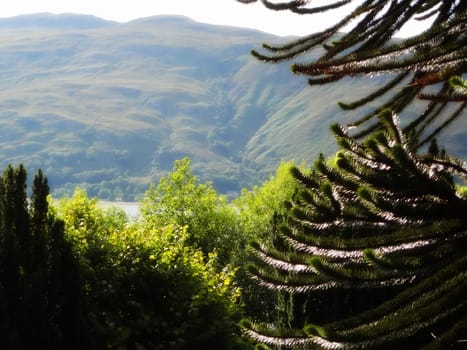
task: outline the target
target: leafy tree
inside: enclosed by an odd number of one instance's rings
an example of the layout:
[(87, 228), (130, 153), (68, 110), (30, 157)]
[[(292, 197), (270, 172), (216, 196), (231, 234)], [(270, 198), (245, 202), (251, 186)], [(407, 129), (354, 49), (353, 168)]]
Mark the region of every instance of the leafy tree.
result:
[(380, 117), (385, 129), (368, 137), (364, 142), (358, 143), (336, 124), (332, 128), (342, 149), (338, 154), (335, 169), (326, 165), (322, 157), (316, 162), (314, 172), (308, 176), (295, 168), (292, 172), (303, 188), (295, 201), (289, 205), (291, 218), (281, 229), (282, 246), (256, 245), (255, 256), (257, 260), (251, 271), (260, 285), (293, 296), (294, 313), (288, 327), (280, 328), (246, 322), (247, 334), (256, 341), (281, 348), (299, 349), (303, 348), (330, 349), (394, 348), (398, 346), (435, 349), (461, 345), (460, 341), (467, 331), (467, 304), (465, 298), (467, 287), (465, 250), (467, 245), (466, 223), (467, 198), (457, 191), (452, 178), (453, 173), (467, 180), (467, 165), (448, 156), (418, 155), (412, 152), (395, 116), (387, 110)]
[(71, 242), (76, 255), (85, 260), (81, 262), (82, 267), (87, 267), (91, 268), (101, 257), (107, 253), (105, 249), (109, 235), (113, 233), (122, 231), (128, 220), (123, 210), (113, 207), (105, 210), (98, 205), (97, 198), (89, 198), (86, 191), (80, 188), (76, 188), (72, 197), (68, 198), (64, 197), (59, 200), (55, 208), (58, 215), (65, 221), (67, 237)]
[[(293, 161), (281, 163), (276, 170), (276, 174), (259, 186), (255, 186), (252, 190), (242, 189), (241, 195), (232, 201), (232, 205), (239, 214), (237, 220), (241, 230), (248, 236), (249, 240), (258, 239), (268, 239), (270, 233), (273, 228), (274, 220), (285, 215), (286, 211), (283, 205), (284, 201), (289, 200), (294, 194), (297, 189), (297, 185), (290, 173), (290, 168), (296, 165)], [(304, 163), (299, 167), (306, 172), (306, 167)]]
[[(337, 0), (322, 4), (307, 0), (296, 0), (281, 2), (261, 0), (262, 4), (271, 10), (288, 11), (303, 15), (328, 12), (338, 8), (346, 9), (346, 5), (356, 4), (342, 19), (334, 23), (326, 30), (300, 38), (278, 46), (263, 44), (264, 52), (252, 51), (254, 56), (264, 61), (275, 62), (294, 59), (301, 62), (292, 64), (292, 71), (296, 74), (308, 76), (310, 85), (320, 85), (337, 82), (347, 77), (365, 77), (384, 74), (392, 76), (381, 88), (353, 102), (339, 102), (342, 109), (355, 109), (364, 105), (377, 106), (359, 118), (349, 123), (349, 127), (360, 127), (354, 135), (360, 138), (383, 127), (377, 117), (382, 110), (390, 108), (405, 120), (404, 132), (411, 135), (411, 148), (416, 149), (428, 143), (447, 126), (463, 115), (467, 100), (465, 90), (457, 89), (448, 81), (454, 77), (459, 77), (466, 72), (466, 58), (467, 30), (465, 25), (467, 13), (467, 1), (439, 0), (428, 1), (424, 0)], [(432, 21), (431, 27), (420, 34), (404, 40), (391, 39), (409, 20)], [(415, 108), (414, 100), (417, 96), (427, 100), (426, 108)], [(353, 28), (346, 33), (338, 32), (353, 21)], [(318, 51), (318, 58), (311, 61), (307, 53)], [(245, 3), (252, 3), (258, 0), (236, 0)], [(407, 117), (402, 113), (407, 111)]]
[(102, 210), (94, 199), (87, 198), (86, 192), (78, 189), (72, 198), (59, 200), (57, 211), (65, 220), (68, 237), (73, 244), (82, 268), (91, 329), (98, 348), (115, 349), (202, 349), (219, 347), (225, 349), (244, 349), (246, 345), (240, 336), (237, 324), (239, 317), (237, 301), (239, 292), (234, 283), (234, 271), (228, 268), (220, 270), (215, 254), (205, 254), (190, 244), (187, 228), (168, 223), (161, 228), (149, 221), (125, 222), (118, 210)]
[(267, 305), (271, 306), (277, 300), (276, 296), (258, 288), (245, 274), (245, 265), (247, 261), (249, 241), (260, 237), (264, 238), (278, 223), (285, 211), (281, 210), (283, 201), (291, 196), (296, 186), (288, 170), (294, 163), (285, 163), (278, 168), (276, 176), (261, 186), (256, 187), (250, 191), (244, 190), (238, 198), (227, 204), (225, 196), (218, 196), (211, 184), (201, 184), (191, 172), (189, 159), (185, 158), (175, 162), (173, 172), (162, 178), (157, 186), (153, 186), (146, 192), (141, 210), (143, 223), (152, 227), (163, 227), (167, 225), (187, 226), (188, 244), (202, 249), (206, 256), (215, 251), (221, 268), (228, 264), (236, 268), (235, 280), (241, 290), (241, 302), (250, 315), (264, 315), (269, 313)]
[(86, 332), (86, 322), (82, 300), (80, 276), (76, 261), (71, 253), (71, 247), (64, 239), (63, 223), (55, 218), (49, 210), (47, 197), (49, 193), (48, 181), (39, 170), (33, 181), (32, 195), (29, 202), (26, 193), (26, 183), (27, 175), (23, 165), (16, 168), (9, 166), (0, 178), (0, 306), (2, 310), (0, 318), (0, 348), (5, 349), (80, 349), (84, 347), (93, 349)]
[[(274, 176), (260, 186), (255, 186), (252, 190), (243, 189), (239, 197), (233, 200), (231, 204), (237, 214), (236, 222), (239, 231), (246, 237), (236, 253), (235, 265), (238, 269), (236, 278), (241, 288), (242, 302), (245, 308), (245, 313), (254, 319), (276, 321), (281, 318), (283, 299), (282, 295), (260, 287), (250, 278), (247, 272), (250, 253), (249, 244), (253, 241), (258, 240), (271, 242), (275, 240), (278, 226), (286, 219), (286, 209), (282, 203), (291, 198), (299, 188), (290, 173), (290, 169), (295, 166), (295, 162), (284, 162), (279, 165)], [(303, 164), (299, 167), (305, 171), (305, 167)]]
[(207, 255), (211, 252), (216, 251), (220, 264), (223, 266), (230, 262), (242, 241), (241, 237), (236, 229), (235, 214), (227, 204), (226, 196), (218, 196), (212, 184), (203, 184), (191, 173), (189, 157), (175, 161), (173, 171), (161, 179), (157, 186), (152, 185), (145, 194), (140, 211), (144, 220), (156, 227), (163, 227), (170, 224), (182, 227), (186, 226), (189, 234), (188, 243), (193, 246), (200, 249)]

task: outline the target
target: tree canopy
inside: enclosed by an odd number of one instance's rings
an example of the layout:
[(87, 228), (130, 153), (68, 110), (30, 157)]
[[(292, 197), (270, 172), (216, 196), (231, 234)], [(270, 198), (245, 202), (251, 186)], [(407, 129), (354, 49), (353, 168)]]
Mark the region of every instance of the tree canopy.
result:
[(245, 345), (240, 336), (237, 325), (239, 317), (238, 299), (239, 291), (234, 281), (234, 270), (228, 266), (220, 270), (215, 255), (206, 256), (198, 247), (194, 247), (187, 229), (173, 222), (159, 226), (156, 221), (140, 220), (127, 223), (120, 210), (104, 210), (100, 208), (95, 198), (89, 198), (84, 190), (77, 189), (71, 198), (63, 198), (57, 202), (56, 211), (65, 221), (67, 239), (71, 242), (75, 254), (79, 261), (85, 288), (84, 296), (87, 308), (88, 328), (97, 349), (203, 349), (219, 347), (226, 349), (244, 349)]
[(201, 249), (207, 255), (215, 252), (222, 266), (227, 265), (234, 257), (244, 238), (236, 229), (234, 220), (235, 214), (227, 204), (227, 200), (225, 196), (218, 195), (211, 183), (200, 183), (199, 179), (192, 174), (189, 157), (174, 161), (173, 171), (160, 179), (157, 186), (151, 185), (144, 195), (141, 208), (142, 218), (149, 224), (160, 227), (172, 224), (181, 227), (186, 227), (189, 235), (187, 242), (194, 247)]

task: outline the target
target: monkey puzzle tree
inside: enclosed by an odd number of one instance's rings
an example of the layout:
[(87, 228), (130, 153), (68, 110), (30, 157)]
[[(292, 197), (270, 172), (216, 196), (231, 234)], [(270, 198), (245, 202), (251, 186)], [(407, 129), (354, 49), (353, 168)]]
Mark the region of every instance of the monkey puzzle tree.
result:
[[(255, 57), (272, 63), (293, 59), (301, 62), (292, 64), (292, 72), (308, 76), (310, 85), (334, 83), (342, 79), (372, 75), (393, 75), (378, 89), (352, 103), (338, 103), (344, 109), (355, 109), (365, 105), (371, 108), (345, 127), (332, 126), (342, 149), (338, 155), (335, 168), (329, 168), (321, 156), (311, 177), (296, 170), (292, 173), (304, 188), (291, 204), (289, 224), (282, 229), (282, 238), (273, 246), (254, 244), (255, 263), (251, 270), (259, 284), (290, 296), (290, 318), (288, 324), (264, 325), (246, 322), (246, 333), (258, 342), (281, 348), (393, 348), (398, 345), (433, 348), (455, 345), (466, 332), (466, 270), (465, 255), (467, 223), (465, 219), (466, 199), (455, 190), (454, 175), (466, 179), (466, 165), (438, 152), (434, 138), (452, 122), (464, 115), (467, 98), (463, 76), (467, 66), (467, 2), (452, 0), (402, 0), (332, 1), (314, 8), (315, 0), (301, 0), (280, 2), (261, 0), (262, 5), (274, 10), (288, 10), (302, 15), (328, 11), (353, 3), (358, 5), (339, 21), (324, 31), (306, 36), (280, 46), (264, 45), (263, 52), (253, 51)], [(413, 18), (421, 20), (433, 19), (431, 27), (420, 34), (404, 40), (392, 39), (399, 29)], [(306, 63), (307, 53), (324, 48), (317, 60)], [(421, 156), (415, 152), (430, 141), (430, 155)], [(337, 33), (352, 21), (357, 22), (348, 33)], [(401, 127), (388, 109), (400, 114), (403, 122)], [(426, 101), (422, 109), (416, 107), (416, 98)], [(249, 4), (257, 0), (237, 0)], [(349, 135), (350, 126), (357, 131)]]
[(414, 348), (443, 348), (457, 344), (467, 332), (467, 259), (464, 252), (467, 247), (467, 199), (457, 192), (452, 177), (453, 173), (467, 180), (467, 164), (456, 160), (431, 154), (421, 156), (412, 152), (395, 116), (387, 110), (379, 116), (384, 129), (368, 137), (361, 144), (346, 134), (340, 126), (333, 124), (332, 129), (342, 149), (337, 155), (336, 168), (327, 166), (322, 157), (316, 162), (314, 172), (307, 176), (297, 169), (292, 172), (303, 188), (290, 207), (290, 220), (281, 230), (282, 239), (277, 247), (256, 243), (254, 252), (256, 263), (250, 270), (260, 285), (293, 296), (294, 318), (290, 320), (291, 327), (274, 327), (246, 322), (246, 333), (257, 342), (286, 349), (359, 349), (368, 348), (389, 349), (399, 346)]
[[(297, 0), (281, 2), (260, 0), (267, 8), (275, 10), (286, 10), (303, 15), (324, 12), (332, 14), (332, 10), (339, 8), (345, 10), (348, 5), (357, 4), (342, 19), (324, 31), (306, 36), (282, 45), (275, 46), (263, 44), (263, 52), (252, 50), (254, 56), (267, 62), (277, 62), (304, 57), (304, 62), (294, 63), (291, 68), (294, 73), (309, 76), (310, 85), (319, 85), (336, 82), (347, 77), (352, 77), (391, 74), (390, 79), (377, 90), (353, 102), (339, 102), (342, 109), (355, 109), (372, 102), (372, 109), (356, 120), (351, 121), (348, 126), (360, 126), (355, 136), (363, 136), (382, 127), (376, 116), (384, 109), (389, 108), (400, 115), (405, 122), (403, 130), (413, 138), (412, 147), (417, 148), (429, 142), (448, 125), (461, 116), (467, 101), (467, 93), (454, 88), (449, 82), (450, 78), (460, 76), (466, 72), (467, 64), (467, 2), (452, 0), (365, 0), (334, 0), (320, 6), (319, 1), (307, 0)], [(390, 40), (410, 20), (432, 20), (432, 26), (418, 35), (402, 40)], [(413, 102), (417, 96), (428, 101), (426, 105), (419, 113), (407, 118), (401, 113), (409, 107), (413, 108)], [(324, 48), (324, 52), (314, 61), (308, 63), (306, 54)], [(339, 33), (346, 25), (356, 23), (347, 33)], [(245, 3), (252, 3), (258, 0), (236, 0)]]

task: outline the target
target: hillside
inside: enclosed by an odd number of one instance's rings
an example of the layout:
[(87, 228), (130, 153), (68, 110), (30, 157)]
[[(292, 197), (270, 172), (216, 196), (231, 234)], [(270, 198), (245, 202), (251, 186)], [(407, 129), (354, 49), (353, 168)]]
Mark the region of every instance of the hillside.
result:
[[(335, 148), (328, 131), (330, 121), (353, 117), (338, 110), (335, 102), (360, 96), (377, 86), (381, 79), (368, 79), (365, 89), (353, 90), (351, 83), (317, 89), (309, 88), (304, 80), (291, 76), (288, 65), (268, 65), (258, 62), (249, 55), (249, 50), (263, 42), (279, 42), (283, 39), (252, 30), (201, 24), (184, 17), (160, 16), (119, 24), (88, 16), (40, 14), (0, 20), (0, 165), (24, 163), (31, 173), (41, 167), (49, 178), (56, 195), (70, 192), (78, 185), (87, 188), (89, 193), (105, 199), (120, 198), (132, 200), (144, 191), (149, 184), (171, 169), (174, 160), (187, 156), (191, 157), (194, 173), (204, 181), (212, 181), (220, 192), (238, 191), (241, 187), (259, 183), (274, 171), (280, 161), (291, 159), (313, 161), (320, 151), (331, 155)], [(461, 155), (467, 154), (467, 144), (462, 137), (467, 127), (461, 124), (441, 143)]]

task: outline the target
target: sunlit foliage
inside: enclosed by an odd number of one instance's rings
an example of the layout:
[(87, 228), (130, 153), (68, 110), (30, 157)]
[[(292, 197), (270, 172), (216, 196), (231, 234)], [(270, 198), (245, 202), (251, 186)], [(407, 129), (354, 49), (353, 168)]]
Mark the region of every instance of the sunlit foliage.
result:
[(219, 195), (210, 183), (202, 183), (191, 173), (190, 158), (184, 158), (174, 162), (173, 171), (161, 179), (157, 186), (153, 185), (146, 191), (141, 208), (142, 220), (148, 224), (158, 227), (163, 227), (170, 224), (187, 228), (188, 236), (187, 243), (194, 247), (202, 250), (207, 255), (215, 251), (221, 265), (226, 265), (231, 261), (243, 239), (242, 235), (237, 229), (235, 221), (235, 213), (228, 204), (225, 196)]
[(221, 270), (215, 253), (206, 254), (190, 244), (187, 228), (169, 222), (161, 226), (143, 220), (129, 223), (124, 220), (121, 212), (117, 210), (104, 211), (97, 204), (96, 200), (88, 198), (85, 192), (78, 189), (73, 197), (60, 200), (56, 210), (65, 220), (67, 237), (73, 244), (82, 269), (92, 334), (99, 348), (122, 349), (204, 349), (216, 346), (227, 349), (239, 349), (245, 346), (237, 331), (239, 290), (234, 284), (234, 270), (227, 267)]

